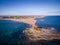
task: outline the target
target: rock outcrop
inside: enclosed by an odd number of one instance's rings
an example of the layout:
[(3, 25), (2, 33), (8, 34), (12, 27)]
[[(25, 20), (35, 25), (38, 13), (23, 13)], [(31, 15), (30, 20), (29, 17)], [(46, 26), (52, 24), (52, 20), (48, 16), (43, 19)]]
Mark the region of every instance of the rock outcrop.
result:
[(23, 33), (28, 37), (30, 41), (34, 41), (43, 40), (51, 40), (56, 39), (60, 39), (60, 34), (59, 36), (60, 32), (58, 32), (55, 30), (51, 30), (40, 28), (29, 28), (23, 31)]

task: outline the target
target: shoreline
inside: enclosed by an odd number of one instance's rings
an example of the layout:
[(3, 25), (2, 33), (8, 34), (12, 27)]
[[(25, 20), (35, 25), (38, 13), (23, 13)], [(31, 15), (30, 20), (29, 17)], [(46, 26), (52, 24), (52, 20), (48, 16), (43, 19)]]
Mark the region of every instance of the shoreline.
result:
[(32, 27), (25, 30), (22, 32), (28, 37), (26, 38), (30, 38), (28, 39), (34, 42), (40, 40), (51, 40), (56, 39), (60, 39), (60, 34), (59, 36), (60, 32), (58, 34), (56, 31), (47, 29), (41, 28), (36, 28), (38, 27), (34, 28), (35, 26), (36, 20), (33, 20), (36, 18), (30, 18), (22, 19), (24, 18), (20, 19), (2, 19), (5, 20), (11, 20), (21, 22), (27, 23), (32, 25)]
[(30, 18), (22, 19), (24, 18), (20, 19), (1, 19), (4, 20), (9, 20), (21, 22), (27, 23), (32, 25), (32, 27), (34, 27), (36, 22), (35, 18)]

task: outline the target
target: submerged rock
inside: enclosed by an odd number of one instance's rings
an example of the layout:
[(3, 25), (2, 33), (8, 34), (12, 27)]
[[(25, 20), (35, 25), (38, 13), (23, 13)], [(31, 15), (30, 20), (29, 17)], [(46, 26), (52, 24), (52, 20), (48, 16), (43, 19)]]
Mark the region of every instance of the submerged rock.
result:
[(36, 28), (38, 29), (33, 28), (29, 28), (29, 30), (24, 30), (23, 32), (29, 39), (29, 40), (33, 41), (44, 40), (51, 40), (56, 39), (60, 39), (60, 34), (59, 36), (60, 32), (58, 34), (58, 32), (54, 30), (50, 30), (41, 28), (40, 29)]

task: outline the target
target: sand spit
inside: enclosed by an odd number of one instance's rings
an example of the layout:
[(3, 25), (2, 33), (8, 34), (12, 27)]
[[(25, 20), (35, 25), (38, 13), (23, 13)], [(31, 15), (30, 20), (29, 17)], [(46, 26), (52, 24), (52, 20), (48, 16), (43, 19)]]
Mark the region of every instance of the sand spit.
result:
[(11, 20), (15, 21), (22, 22), (30, 24), (34, 27), (36, 22), (37, 21), (33, 19), (35, 18), (28, 18), (24, 19), (3, 19), (6, 20)]
[(27, 23), (32, 25), (32, 27), (34, 27), (36, 22), (35, 18), (44, 18), (46, 16), (6, 16), (8, 17), (4, 16), (0, 16), (0, 19), (6, 20), (10, 20), (22, 22)]
[[(32, 18), (34, 17), (30, 17), (28, 18), (18, 18), (20, 19), (14, 18), (8, 18), (4, 20), (11, 20), (21, 22), (27, 23), (32, 25), (32, 27), (30, 28), (28, 28), (25, 30), (23, 32), (30, 41), (34, 41), (43, 40), (51, 40), (56, 39), (60, 39), (60, 34), (59, 36), (60, 32), (55, 31), (52, 27), (52, 31), (51, 29), (49, 29), (37, 28), (35, 24), (36, 22), (36, 20), (33, 20), (37, 17)], [(42, 16), (41, 18), (43, 18)]]

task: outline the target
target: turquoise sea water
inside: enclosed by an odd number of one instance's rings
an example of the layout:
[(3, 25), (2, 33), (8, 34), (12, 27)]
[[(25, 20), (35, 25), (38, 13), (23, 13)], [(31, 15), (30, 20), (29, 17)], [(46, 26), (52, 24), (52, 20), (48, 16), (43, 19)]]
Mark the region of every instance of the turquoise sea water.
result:
[[(27, 39), (26, 40), (26, 35), (22, 33), (24, 29), (25, 31), (26, 28), (30, 28), (32, 25), (22, 22), (18, 22), (10, 20), (0, 20), (0, 45), (28, 45), (28, 41), (26, 41)], [(37, 18), (35, 19), (36, 21), (36, 25), (39, 27), (46, 28), (50, 27), (49, 28), (53, 27), (54, 28), (58, 31), (60, 31), (60, 16), (47, 16), (43, 18)], [(52, 43), (49, 41), (50, 43), (47, 44), (55, 45), (56, 44), (57, 45), (59, 43), (60, 45), (59, 41), (60, 43), (60, 40), (56, 41), (57, 40), (53, 40)], [(42, 44), (41, 42), (37, 42), (35, 43)], [(44, 44), (45, 45), (45, 42), (48, 42), (46, 41), (43, 42)], [(34, 43), (34, 45), (35, 45), (35, 44)]]
[(25, 35), (22, 33), (24, 29), (25, 30), (27, 28), (31, 27), (31, 25), (26, 23), (13, 21), (9, 20), (0, 20), (0, 45), (18, 45), (22, 43), (23, 44), (25, 43), (21, 41), (24, 40), (25, 40)]

